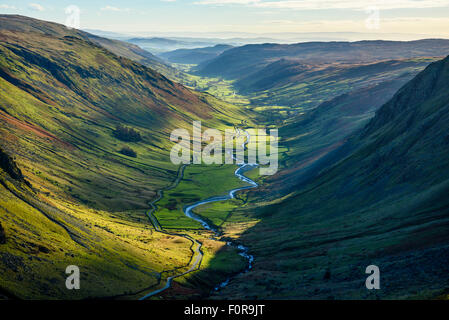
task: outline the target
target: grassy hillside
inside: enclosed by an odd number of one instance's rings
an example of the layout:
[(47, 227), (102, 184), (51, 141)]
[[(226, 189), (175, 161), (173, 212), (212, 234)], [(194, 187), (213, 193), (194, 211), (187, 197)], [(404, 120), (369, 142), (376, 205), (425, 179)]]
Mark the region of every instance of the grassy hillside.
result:
[[(253, 271), (240, 277), (222, 292), (222, 296), (230, 297), (343, 299), (350, 298), (387, 299), (392, 298), (430, 298), (444, 295), (449, 288), (447, 273), (448, 258), (449, 204), (447, 196), (449, 185), (448, 139), (447, 131), (449, 99), (449, 58), (432, 64), (398, 91), (390, 101), (381, 107), (374, 118), (360, 131), (352, 136), (341, 151), (328, 155), (326, 165), (312, 178), (305, 181), (298, 175), (298, 182), (290, 192), (274, 200), (268, 192), (246, 208), (234, 211), (233, 216), (251, 215), (259, 221), (240, 238), (258, 258)], [(367, 291), (364, 285), (366, 277), (365, 268), (372, 264), (378, 265), (381, 273), (381, 290)]]
[[(154, 232), (145, 215), (149, 201), (156, 196), (156, 191), (172, 183), (179, 169), (169, 161), (170, 142), (169, 135), (174, 128), (191, 128), (192, 120), (203, 120), (203, 127), (227, 128), (249, 117), (238, 108), (218, 100), (207, 94), (198, 93), (168, 79), (154, 70), (113, 53), (74, 30), (68, 32), (63, 26), (15, 16), (2, 16), (0, 22), (0, 147), (7, 160), (0, 171), (0, 224), (2, 228), (0, 249), (1, 292), (11, 297), (28, 298), (81, 298), (122, 295), (157, 285), (163, 271), (188, 265), (192, 254), (189, 240)], [(65, 267), (71, 264), (79, 265), (82, 272), (84, 290), (75, 292), (64, 289)], [(122, 132), (137, 132), (140, 139), (129, 139), (115, 133), (120, 125), (127, 129)], [(126, 147), (135, 151), (136, 157), (127, 156), (119, 152)]]
[(173, 80), (182, 78), (182, 73), (166, 64), (158, 57), (134, 44), (128, 42), (105, 38), (76, 29), (69, 29), (62, 25), (19, 15), (0, 15), (0, 29), (18, 32), (31, 32), (54, 36), (56, 37), (73, 36), (96, 44), (119, 56), (127, 58), (149, 67), (159, 72)]
[[(3, 165), (0, 171), (0, 221), (3, 231), (3, 240), (0, 245), (1, 294), (10, 298), (59, 299), (76, 299), (94, 297), (113, 296), (157, 285), (161, 272), (176, 265), (186, 264), (190, 258), (190, 243), (168, 237), (154, 232), (147, 224), (142, 211), (111, 212), (89, 208), (74, 202), (44, 195), (37, 190), (34, 185), (29, 185), (23, 177), (11, 175)], [(69, 265), (80, 266), (82, 290), (70, 291), (65, 288), (65, 268)], [(170, 255), (170, 259), (163, 258)]]

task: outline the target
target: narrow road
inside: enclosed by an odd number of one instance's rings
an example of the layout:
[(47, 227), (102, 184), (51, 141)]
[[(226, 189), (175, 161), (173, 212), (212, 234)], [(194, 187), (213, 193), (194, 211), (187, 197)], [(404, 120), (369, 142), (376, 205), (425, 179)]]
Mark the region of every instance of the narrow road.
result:
[[(191, 261), (191, 265), (188, 270), (176, 275), (168, 277), (164, 287), (153, 291), (140, 298), (139, 300), (144, 300), (160, 293), (171, 287), (173, 279), (183, 276), (199, 269), (203, 256), (202, 247), (202, 243), (186, 234), (170, 233), (163, 230), (154, 214), (157, 209), (156, 203), (162, 199), (164, 191), (170, 190), (176, 187), (183, 178), (186, 165), (185, 163), (180, 168), (176, 179), (170, 187), (158, 191), (158, 197), (150, 203), (150, 208), (147, 214), (156, 231), (170, 235), (179, 236), (187, 239), (192, 242), (193, 255)], [(200, 223), (206, 229), (214, 232), (217, 237), (219, 234), (218, 230), (210, 225), (201, 217), (193, 213), (193, 209), (201, 205), (214, 202), (229, 200), (235, 198), (236, 192), (257, 187), (259, 185), (252, 180), (244, 176), (244, 172), (257, 167), (257, 164), (247, 164), (243, 163), (235, 170), (234, 175), (243, 181), (251, 185), (230, 190), (226, 195), (220, 196), (216, 196), (203, 200), (197, 202), (184, 208), (183, 211), (186, 216)], [(238, 249), (240, 255), (247, 259), (248, 265), (244, 272), (251, 270), (254, 257), (248, 253), (248, 248), (230, 241), (225, 244)], [(217, 286), (215, 290), (222, 288), (230, 282), (230, 277), (227, 280)], [(244, 149), (250, 140), (250, 135), (245, 130), (246, 140), (243, 144)], [(238, 128), (238, 137), (241, 134)], [(236, 158), (232, 155), (234, 159)]]

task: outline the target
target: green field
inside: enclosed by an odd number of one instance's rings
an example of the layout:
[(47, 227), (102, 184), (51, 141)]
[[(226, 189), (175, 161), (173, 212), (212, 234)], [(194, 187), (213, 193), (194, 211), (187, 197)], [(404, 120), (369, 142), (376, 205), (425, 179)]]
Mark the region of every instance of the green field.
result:
[[(225, 195), (229, 190), (247, 185), (234, 176), (234, 171), (238, 168), (234, 165), (212, 165), (208, 166), (198, 165), (190, 165), (185, 169), (184, 178), (177, 187), (164, 193), (164, 198), (158, 202), (159, 209), (154, 213), (162, 227), (174, 229), (195, 229), (202, 228), (201, 224), (185, 216), (183, 212), (183, 208), (188, 205), (215, 196)], [(206, 218), (210, 219), (209, 215), (205, 215)]]

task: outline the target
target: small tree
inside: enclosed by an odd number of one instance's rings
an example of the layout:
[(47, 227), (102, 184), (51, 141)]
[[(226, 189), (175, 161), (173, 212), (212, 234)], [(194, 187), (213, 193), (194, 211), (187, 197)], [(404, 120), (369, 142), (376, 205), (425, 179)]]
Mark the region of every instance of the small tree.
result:
[(142, 140), (140, 133), (135, 130), (132, 128), (128, 128), (122, 125), (123, 124), (118, 124), (116, 127), (115, 131), (113, 133), (115, 137), (123, 141), (130, 142), (137, 142)]
[(120, 153), (121, 153), (126, 156), (135, 158), (137, 157), (137, 153), (134, 150), (127, 146), (123, 147), (120, 151)]

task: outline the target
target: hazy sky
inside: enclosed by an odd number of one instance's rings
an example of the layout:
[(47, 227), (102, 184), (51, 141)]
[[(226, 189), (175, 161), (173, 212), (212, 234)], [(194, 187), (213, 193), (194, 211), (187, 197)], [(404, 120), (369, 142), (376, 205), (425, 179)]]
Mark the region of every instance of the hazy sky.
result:
[(406, 33), (423, 34), (436, 37), (449, 37), (449, 0), (387, 0), (370, 1), (348, 0), (187, 0), (146, 0), (106, 1), (90, 0), (76, 1), (52, 0), (44, 1), (0, 0), (0, 13), (14, 13), (62, 23), (66, 20), (65, 8), (70, 5), (75, 5), (81, 9), (80, 17), (81, 29), (96, 29), (119, 32), (234, 32), (264, 33), (295, 32), (347, 32)]

